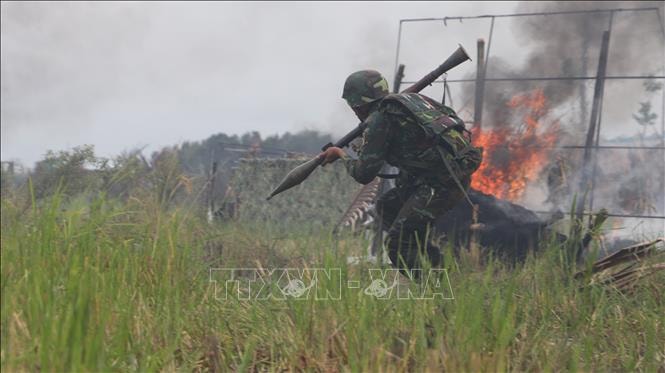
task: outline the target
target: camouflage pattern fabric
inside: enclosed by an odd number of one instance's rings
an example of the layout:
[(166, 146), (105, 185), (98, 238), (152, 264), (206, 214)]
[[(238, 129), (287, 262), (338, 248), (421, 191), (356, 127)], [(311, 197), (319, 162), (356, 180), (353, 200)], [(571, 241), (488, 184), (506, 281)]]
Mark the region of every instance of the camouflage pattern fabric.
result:
[(364, 141), (357, 159), (345, 158), (344, 163), (350, 175), (357, 181), (364, 184), (371, 182), (386, 162), (400, 169), (396, 188), (386, 193), (377, 203), (377, 210), (381, 214), (384, 227), (388, 232), (387, 244), (389, 256), (394, 265), (402, 270), (420, 268), (419, 253), (435, 265), (441, 264), (441, 255), (437, 247), (425, 241), (428, 227), (436, 218), (454, 207), (463, 197), (463, 193), (457, 185), (443, 163), (442, 156), (446, 156), (463, 188), (468, 189), (471, 175), (478, 167), (482, 156), (479, 149), (470, 145), (470, 140), (464, 133), (464, 125), (451, 108), (444, 106), (425, 96), (411, 93), (388, 96), (372, 105), (370, 114), (366, 120), (367, 126), (364, 135)]
[(389, 94), (388, 84), (384, 77), (379, 72), (372, 70), (361, 70), (350, 75), (347, 79), (345, 83), (342, 96), (352, 108), (358, 107), (378, 100)]
[[(442, 264), (442, 256), (439, 248), (430, 242), (429, 231), (430, 226), (437, 217), (454, 208), (463, 197), (461, 190), (452, 183), (446, 187), (441, 186), (434, 188), (426, 184), (414, 182), (412, 183), (400, 184), (383, 195), (377, 202), (377, 211), (380, 215), (384, 230), (388, 232), (386, 243), (389, 258), (395, 267), (400, 269), (407, 276), (406, 270), (422, 268), (421, 258), (426, 258), (433, 268)], [(469, 184), (468, 179), (462, 183), (467, 189)]]

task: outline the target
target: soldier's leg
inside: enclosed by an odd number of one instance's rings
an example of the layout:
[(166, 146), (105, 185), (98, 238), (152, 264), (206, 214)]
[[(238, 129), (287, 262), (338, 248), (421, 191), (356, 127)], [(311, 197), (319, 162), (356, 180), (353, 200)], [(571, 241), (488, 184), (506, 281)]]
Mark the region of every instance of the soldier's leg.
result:
[(434, 189), (426, 185), (422, 185), (417, 187), (401, 207), (388, 232), (388, 243), (389, 257), (395, 266), (404, 272), (410, 269), (423, 268), (418, 255), (428, 259), (433, 267), (441, 266), (442, 258), (439, 248), (428, 242), (428, 231), (435, 219), (454, 207), (462, 197), (461, 192), (454, 188), (440, 188)]
[(413, 187), (395, 187), (384, 194), (376, 201), (376, 211), (382, 224), (383, 230), (388, 231), (399, 213), (403, 205), (410, 196), (414, 189)]

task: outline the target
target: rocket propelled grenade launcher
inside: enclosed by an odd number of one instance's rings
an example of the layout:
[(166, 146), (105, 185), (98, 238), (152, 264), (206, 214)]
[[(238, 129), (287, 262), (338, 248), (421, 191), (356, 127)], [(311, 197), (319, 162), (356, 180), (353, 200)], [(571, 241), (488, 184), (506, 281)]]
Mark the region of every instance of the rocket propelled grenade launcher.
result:
[[(417, 93), (429, 85), (442, 75), (453, 68), (466, 61), (471, 59), (468, 55), (463, 47), (459, 45), (458, 49), (444, 62), (434, 70), (414, 84), (401, 92), (403, 93)], [(321, 165), (324, 159), (317, 156), (290, 171), (279, 185), (270, 195), (266, 200), (269, 200), (276, 195), (299, 184), (307, 178), (317, 167)], [(362, 135), (366, 127), (366, 123), (361, 123), (334, 144), (330, 143), (326, 144), (322, 149), (324, 151), (332, 146), (343, 148), (349, 145), (353, 140)]]

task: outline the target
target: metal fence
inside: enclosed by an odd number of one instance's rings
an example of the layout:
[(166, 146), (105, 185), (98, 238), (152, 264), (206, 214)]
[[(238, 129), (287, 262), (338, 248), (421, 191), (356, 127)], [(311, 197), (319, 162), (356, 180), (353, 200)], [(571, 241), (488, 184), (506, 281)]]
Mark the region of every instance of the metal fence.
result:
[[(582, 167), (582, 182), (579, 190), (589, 193), (588, 209), (593, 210), (593, 199), (596, 181), (596, 170), (597, 166), (596, 153), (600, 150), (610, 151), (629, 150), (663, 150), (663, 160), (665, 164), (665, 89), (661, 90), (662, 107), (661, 120), (661, 146), (603, 146), (599, 145), (605, 80), (653, 79), (658, 80), (665, 80), (665, 75), (630, 75), (608, 76), (604, 73), (608, 57), (609, 40), (612, 30), (615, 14), (626, 12), (655, 13), (658, 18), (661, 33), (660, 37), (665, 43), (665, 27), (660, 13), (660, 9), (656, 7), (646, 7), (644, 8), (622, 8), (569, 11), (498, 14), (472, 16), (460, 16), (437, 18), (424, 18), (402, 19), (399, 24), (395, 62), (396, 77), (400, 68), (400, 52), (402, 41), (402, 33), (404, 24), (418, 22), (442, 22), (446, 27), (450, 21), (474, 20), (486, 20), (490, 22), (487, 49), (484, 48), (484, 42), (479, 41), (478, 65), (475, 79), (464, 79), (438, 80), (433, 83), (454, 83), (475, 82), (475, 92), (474, 119), (471, 123), (480, 128), (482, 121), (482, 113), (484, 97), (484, 87), (486, 83), (497, 84), (504, 82), (533, 81), (595, 80), (594, 98), (592, 105), (591, 116), (585, 145), (568, 145), (558, 146), (559, 148), (584, 149), (584, 161)], [(608, 20), (607, 29), (604, 33), (600, 53), (597, 76), (554, 76), (532, 77), (486, 77), (494, 30), (495, 21), (500, 18), (556, 16), (574, 14), (608, 14)], [(651, 219), (665, 219), (665, 216), (615, 213), (609, 213), (613, 217), (629, 217)], [(580, 204), (577, 212), (579, 216), (591, 214), (584, 211), (588, 203), (583, 199)], [(665, 186), (665, 167), (659, 167), (661, 179)], [(411, 84), (416, 82), (403, 81), (404, 84)], [(665, 71), (665, 61), (663, 61), (663, 71)]]

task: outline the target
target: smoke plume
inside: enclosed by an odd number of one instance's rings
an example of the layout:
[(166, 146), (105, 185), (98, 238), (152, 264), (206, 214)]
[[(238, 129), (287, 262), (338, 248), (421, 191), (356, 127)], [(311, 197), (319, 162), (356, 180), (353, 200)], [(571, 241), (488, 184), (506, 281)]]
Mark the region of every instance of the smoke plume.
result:
[[(521, 47), (529, 51), (522, 65), (490, 55), (487, 67), (487, 78), (574, 77), (595, 77), (598, 64), (603, 32), (611, 28), (607, 69), (606, 76), (633, 75), (663, 75), (664, 51), (663, 2), (522, 2), (515, 13), (560, 12), (605, 9), (657, 8), (657, 11), (632, 11), (602, 12), (514, 18), (512, 30)], [(497, 129), (519, 126), (521, 119), (508, 103), (517, 95), (542, 89), (546, 98), (551, 120), (543, 122), (544, 126), (559, 123), (561, 127), (557, 145), (584, 145), (586, 133), (589, 126), (595, 80), (585, 80), (489, 82), (485, 85), (483, 129)], [(596, 170), (596, 189), (594, 195), (594, 208), (605, 207), (614, 212), (633, 214), (660, 214), (664, 213), (662, 163), (655, 167), (661, 172), (654, 172), (654, 159), (662, 159), (663, 151), (633, 151), (613, 150), (596, 152), (599, 164)], [(646, 138), (634, 114), (639, 110), (641, 102), (652, 100), (657, 123), (652, 123), (651, 129), (660, 133), (662, 91), (648, 92), (643, 80), (606, 80), (601, 117), (601, 146), (608, 137), (603, 132), (620, 126), (633, 135), (633, 140), (621, 145), (662, 145), (662, 140), (657, 136), (650, 140)], [(582, 160), (582, 150), (563, 149), (552, 153), (550, 159), (541, 176), (540, 193), (533, 188), (525, 200), (546, 199), (553, 207), (566, 211), (570, 208), (574, 194), (583, 192), (579, 186), (579, 177)], [(464, 94), (466, 100), (472, 100), (475, 86), (467, 85)], [(545, 183), (567, 183), (566, 188), (553, 192), (554, 187)]]
[[(513, 62), (490, 57), (487, 69), (487, 77), (507, 77), (514, 78), (595, 76), (599, 58), (602, 33), (608, 29), (610, 21), (609, 12), (598, 13), (570, 14), (516, 18), (513, 22), (514, 33), (520, 45), (530, 51), (525, 63), (517, 68)], [(658, 15), (655, 11), (641, 12), (616, 12), (613, 17), (607, 71), (607, 76), (663, 74), (663, 29)], [(583, 130), (588, 124), (590, 109), (590, 100), (593, 93), (593, 80), (564, 80), (560, 81), (528, 81), (487, 84), (485, 90), (485, 110), (487, 122), (497, 125), (506, 123), (505, 101), (517, 93), (541, 87), (553, 108), (561, 107), (567, 111), (574, 110), (578, 114), (572, 119), (577, 130)], [(663, 2), (524, 2), (515, 9), (517, 13), (581, 11), (595, 9), (640, 8), (651, 7), (658, 8), (662, 17)], [(644, 91), (639, 80), (606, 83), (606, 101), (615, 103), (618, 97), (628, 97), (632, 94), (640, 94)], [(635, 109), (626, 105), (607, 105), (608, 113), (612, 117), (626, 117)], [(473, 86), (468, 86), (467, 98), (473, 96)]]

